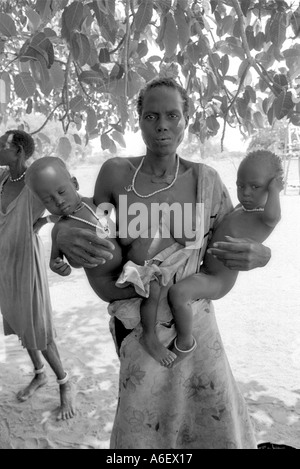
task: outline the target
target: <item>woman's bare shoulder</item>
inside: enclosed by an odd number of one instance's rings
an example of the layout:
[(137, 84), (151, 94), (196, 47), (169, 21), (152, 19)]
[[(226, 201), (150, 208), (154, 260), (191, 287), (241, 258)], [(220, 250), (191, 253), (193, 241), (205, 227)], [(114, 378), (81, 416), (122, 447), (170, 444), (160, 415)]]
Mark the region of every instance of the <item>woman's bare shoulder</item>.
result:
[(103, 163), (102, 168), (110, 168), (126, 169), (133, 166), (136, 167), (139, 163), (141, 161), (142, 157), (121, 157), (115, 156), (117, 157), (110, 158)]
[(109, 179), (113, 178), (115, 181), (123, 178), (129, 173), (135, 171), (142, 158), (143, 157), (114, 157), (110, 158), (103, 163), (100, 169), (99, 176), (103, 176), (105, 180), (109, 175)]
[(216, 177), (216, 175), (218, 175), (217, 171), (212, 167), (204, 163), (187, 160), (183, 158), (181, 158), (181, 162), (185, 168), (186, 172), (188, 170), (192, 170), (194, 175), (197, 177), (201, 174), (202, 174), (208, 177)]

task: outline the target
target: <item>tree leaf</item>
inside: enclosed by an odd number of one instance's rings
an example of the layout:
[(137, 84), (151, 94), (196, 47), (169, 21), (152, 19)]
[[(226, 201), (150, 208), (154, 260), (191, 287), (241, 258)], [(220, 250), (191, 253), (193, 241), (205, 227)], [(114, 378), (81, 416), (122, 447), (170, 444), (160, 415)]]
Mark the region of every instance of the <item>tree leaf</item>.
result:
[(105, 133), (106, 134), (102, 134), (100, 138), (102, 150), (108, 150), (112, 153), (116, 153), (117, 149), (116, 150), (116, 146), (112, 139), (110, 139), (108, 135)]
[(153, 63), (146, 62), (146, 63), (138, 67), (137, 70), (138, 74), (147, 82), (157, 77), (158, 73), (156, 69), (152, 64)]
[(144, 86), (145, 82), (141, 76), (136, 72), (132, 71), (129, 71), (128, 76), (128, 91), (127, 89), (129, 99), (133, 98), (140, 90), (143, 86)]
[(239, 115), (243, 118), (246, 116), (247, 108), (247, 101), (245, 99), (238, 97), (236, 100), (236, 107)]
[(82, 141), (79, 135), (77, 134), (73, 134), (73, 136), (74, 140), (77, 145), (82, 145)]
[(25, 13), (29, 21), (30, 29), (34, 32), (38, 29), (42, 21), (40, 16), (36, 11), (29, 7), (26, 7), (25, 9)]
[(110, 58), (109, 49), (105, 47), (106, 48), (100, 48), (99, 55), (99, 62), (102, 63), (110, 63)]
[(123, 134), (117, 131), (115, 129), (111, 134), (113, 138), (122, 148), (126, 148), (126, 144)]
[(177, 7), (174, 13), (174, 16), (177, 27), (178, 33), (178, 39), (179, 45), (181, 50), (183, 50), (188, 43), (188, 42), (190, 38), (190, 28), (183, 10), (178, 4)]
[(140, 4), (134, 18), (134, 27), (137, 32), (144, 32), (145, 27), (149, 24), (152, 18), (153, 12), (153, 0), (143, 0)]
[(256, 51), (260, 51), (263, 47), (265, 43), (265, 34), (261, 31), (257, 33), (257, 34), (254, 38), (254, 48)]
[(253, 119), (254, 123), (257, 128), (264, 128), (264, 121), (262, 115), (259, 111), (258, 111), (253, 114)]
[(86, 64), (89, 58), (91, 49), (89, 41), (86, 35), (82, 33), (76, 32), (71, 34), (71, 48), (74, 58), (75, 62), (76, 61), (82, 66)]
[(57, 149), (59, 156), (61, 156), (64, 161), (68, 160), (72, 151), (72, 146), (69, 139), (66, 137), (61, 137), (59, 140)]
[(33, 102), (31, 98), (28, 98), (27, 102), (26, 113), (27, 114), (31, 114), (32, 112), (33, 106)]
[(225, 54), (221, 57), (220, 64), (220, 69), (223, 75), (224, 76), (225, 76), (229, 68), (229, 59), (227, 54)]
[[(227, 54), (232, 57), (237, 57), (241, 59), (239, 60), (244, 60), (245, 58), (245, 52), (240, 41), (232, 36), (230, 38), (226, 38), (226, 40), (218, 41), (214, 44), (216, 49), (221, 51), (223, 54)], [(236, 39), (236, 42), (232, 41), (232, 39)]]
[(100, 86), (104, 84), (104, 82), (103, 77), (99, 74), (101, 73), (91, 70), (84, 70), (79, 76), (79, 81), (90, 85), (95, 84)]
[(23, 100), (27, 99), (29, 97), (33, 96), (36, 90), (36, 84), (30, 73), (23, 72), (19, 74), (14, 76), (14, 83), (15, 91), (18, 97), (19, 97)]
[(274, 119), (275, 115), (274, 106), (274, 102), (268, 110), (267, 115), (268, 121), (270, 126), (272, 126)]
[(90, 133), (96, 128), (98, 122), (97, 120), (97, 116), (95, 111), (92, 107), (88, 107), (87, 110), (86, 129), (87, 132)]
[(40, 60), (32, 61), (30, 62), (30, 66), (32, 73), (33, 76), (35, 80), (39, 85), (41, 90), (44, 95), (48, 96), (51, 91), (53, 87), (51, 82), (50, 81), (50, 76), (45, 60), (41, 56)]
[(54, 62), (54, 51), (52, 43), (49, 39), (43, 32), (38, 32), (40, 33), (35, 34), (29, 44), (27, 49), (25, 53), (27, 54), (31, 54), (39, 59), (40, 54), (45, 60), (49, 69)]
[(38, 135), (40, 139), (48, 144), (51, 144), (51, 140), (45, 133), (41, 132), (39, 132)]
[(0, 33), (5, 36), (8, 37), (16, 36), (17, 32), (14, 20), (7, 14), (3, 13), (0, 13)]
[(0, 104), (3, 105), (7, 105), (10, 101), (11, 85), (11, 81), (10, 76), (8, 72), (2, 72), (0, 75)]
[(63, 21), (62, 36), (69, 40), (71, 33), (80, 30), (80, 27), (84, 18), (84, 6), (82, 2), (78, 1), (73, 1), (69, 6), (65, 8), (62, 14), (62, 23)]
[(286, 39), (287, 17), (285, 12), (277, 12), (270, 20), (270, 24), (269, 31), (270, 39), (275, 46), (280, 48), (285, 40)]
[(52, 15), (52, 9), (51, 11), (52, 4), (52, 0), (37, 0), (35, 7), (35, 9), (40, 16), (42, 18), (43, 22), (49, 21), (51, 19)]
[(216, 134), (220, 127), (220, 125), (218, 121), (214, 115), (213, 115), (206, 117), (206, 124), (209, 130), (213, 131)]
[(221, 68), (220, 67), (221, 60), (220, 55), (216, 53), (212, 53), (209, 57), (209, 62), (213, 69), (214, 66), (217, 69)]
[(165, 55), (168, 59), (169, 58), (173, 56), (177, 48), (178, 42), (178, 34), (176, 24), (173, 16), (171, 13), (167, 13), (166, 18), (166, 22), (163, 39), (164, 44), (165, 48)]
[(69, 105), (72, 112), (79, 112), (85, 109), (85, 102), (82, 96), (78, 95), (71, 99)]
[(234, 17), (230, 15), (226, 15), (221, 21), (221, 27), (222, 33), (221, 35), (229, 34), (229, 33), (231, 34), (233, 29), (234, 21)]
[(246, 92), (249, 96), (249, 101), (250, 99), (252, 103), (255, 103), (256, 101), (256, 94), (255, 89), (251, 86), (247, 85), (245, 88), (245, 90), (244, 94), (246, 94)]
[(50, 69), (49, 72), (52, 78), (53, 86), (55, 90), (61, 90), (64, 84), (64, 73), (61, 66), (58, 62), (55, 62)]
[(248, 14), (249, 7), (251, 3), (251, 0), (239, 0), (241, 8), (242, 11), (244, 16), (247, 17), (247, 12)]
[(139, 41), (137, 49), (137, 53), (140, 59), (148, 54), (148, 47), (147, 42), (148, 41), (144, 40), (140, 42)]
[(300, 44), (295, 44), (294, 46), (290, 48), (283, 51), (283, 55), (286, 61), (287, 66), (289, 70), (291, 78), (296, 78), (300, 73)]
[(245, 74), (247, 69), (249, 69), (249, 65), (248, 60), (243, 60), (240, 65), (238, 69), (238, 77), (241, 78)]

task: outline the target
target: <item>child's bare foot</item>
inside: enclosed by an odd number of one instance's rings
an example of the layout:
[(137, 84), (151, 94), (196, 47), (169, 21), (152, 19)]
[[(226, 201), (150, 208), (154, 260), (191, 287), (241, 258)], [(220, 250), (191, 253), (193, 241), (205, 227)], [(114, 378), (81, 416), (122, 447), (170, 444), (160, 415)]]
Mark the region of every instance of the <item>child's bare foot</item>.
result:
[(175, 338), (172, 350), (176, 355), (176, 359), (175, 360), (172, 364), (171, 366), (174, 366), (184, 359), (195, 350), (197, 346), (197, 342), (193, 336), (191, 336), (191, 338), (187, 340), (182, 340), (180, 341), (178, 337)]
[(46, 384), (48, 380), (46, 375), (43, 371), (42, 373), (36, 374), (28, 386), (22, 390), (18, 392), (17, 397), (18, 401), (24, 402), (30, 398), (31, 398), (35, 391)]
[(69, 381), (68, 374), (66, 374), (66, 378), (61, 380), (56, 380), (59, 382), (60, 394), (61, 405), (58, 416), (57, 415), (57, 420), (64, 420), (69, 419), (74, 417), (76, 412), (75, 401), (75, 388), (74, 384)]
[(163, 366), (169, 367), (173, 362), (176, 358), (176, 354), (174, 353), (163, 345), (154, 334), (143, 334), (140, 340), (140, 342), (147, 352), (157, 361)]

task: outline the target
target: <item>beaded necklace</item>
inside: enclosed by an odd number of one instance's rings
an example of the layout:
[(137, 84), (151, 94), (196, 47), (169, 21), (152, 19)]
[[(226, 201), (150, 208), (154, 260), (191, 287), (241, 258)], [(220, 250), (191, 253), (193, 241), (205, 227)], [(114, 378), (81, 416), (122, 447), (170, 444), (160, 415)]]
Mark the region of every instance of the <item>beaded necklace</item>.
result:
[(93, 215), (97, 220), (99, 224), (95, 224), (84, 219), (73, 215), (67, 215), (67, 217), (84, 223), (102, 231), (106, 238), (110, 235), (110, 230), (107, 221), (104, 225), (103, 222), (97, 215), (89, 205), (82, 201), (82, 205), (78, 210), (77, 208), (76, 212), (83, 208), (82, 206), (86, 207)]
[(177, 164), (175, 173), (173, 181), (166, 187), (157, 190), (149, 194), (143, 195), (138, 193), (135, 188), (135, 183), (137, 175), (141, 168), (145, 158), (143, 156), (143, 158), (140, 163), (133, 176), (133, 177), (132, 181), (130, 185), (124, 187), (127, 192), (133, 191), (138, 197), (143, 198), (147, 198), (152, 196), (163, 191), (170, 189), (175, 183), (177, 179), (179, 170), (179, 158), (177, 154)]
[(26, 172), (26, 168), (25, 171), (17, 178), (13, 179), (10, 174), (9, 179), (9, 181), (12, 182), (16, 182), (21, 181), (24, 177)]
[(264, 212), (264, 208), (258, 208), (250, 209), (246, 209), (243, 205), (242, 207), (243, 211), (248, 212)]

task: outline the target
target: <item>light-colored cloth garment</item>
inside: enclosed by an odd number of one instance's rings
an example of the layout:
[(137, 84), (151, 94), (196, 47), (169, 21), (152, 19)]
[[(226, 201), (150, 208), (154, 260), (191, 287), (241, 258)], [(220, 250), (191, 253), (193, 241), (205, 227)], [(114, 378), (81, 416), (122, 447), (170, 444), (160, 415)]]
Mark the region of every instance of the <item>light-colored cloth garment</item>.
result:
[[(193, 333), (198, 345), (195, 351), (171, 369), (163, 367), (146, 352), (139, 342), (142, 331), (140, 322), (124, 339), (119, 350), (120, 364), (119, 399), (110, 444), (110, 449), (257, 449), (253, 430), (244, 399), (239, 390), (231, 371), (222, 342), (216, 321), (212, 301), (200, 300), (193, 304)], [(201, 246), (191, 252), (176, 273), (175, 281), (199, 271), (211, 231), (216, 227), (224, 215), (233, 208), (227, 191), (214, 169), (200, 163), (197, 197), (198, 203), (203, 203), (204, 209), (201, 220), (204, 241)], [(167, 347), (177, 335), (166, 297), (168, 285), (162, 289), (158, 310), (157, 336)], [(134, 300), (113, 302), (108, 309), (112, 317), (110, 321), (111, 332), (115, 340), (114, 315), (122, 321), (123, 310), (126, 322), (127, 310), (136, 308)]]
[[(149, 298), (150, 283), (155, 277), (160, 285), (164, 286), (168, 285), (178, 270), (186, 261), (193, 251), (190, 249), (184, 249), (179, 243), (175, 242), (166, 248), (149, 261), (145, 261), (145, 265), (138, 265), (131, 261), (126, 262), (119, 277), (116, 282), (116, 286), (123, 289), (129, 285), (133, 286), (138, 294), (142, 297)], [(141, 298), (133, 298), (129, 305), (126, 299), (121, 302), (115, 302), (110, 305), (108, 310), (111, 315), (116, 317), (121, 320), (126, 329), (133, 329), (138, 325), (141, 319), (140, 310)]]
[[(51, 318), (52, 313), (43, 245), (38, 235), (33, 232), (33, 224), (43, 213), (45, 209), (34, 197), (26, 185), (21, 192), (7, 207), (6, 213), (3, 214), (0, 194), (0, 256), (1, 261), (0, 278), (0, 307), (3, 317), (4, 331), (5, 335), (16, 334), (19, 338), (23, 346), (29, 349), (45, 350), (53, 338), (54, 333)], [(2, 192), (2, 187), (8, 177), (7, 171), (0, 170), (0, 193)]]
[(140, 296), (147, 298), (149, 297), (150, 286), (150, 282), (155, 279), (163, 286), (166, 286), (177, 270), (187, 258), (190, 253), (182, 248), (182, 245), (176, 242), (170, 246), (171, 249), (167, 248), (152, 259), (148, 261), (145, 261), (144, 265), (138, 265), (131, 261), (126, 262), (119, 277), (116, 282), (116, 287), (123, 288), (132, 285)]

